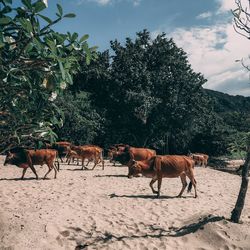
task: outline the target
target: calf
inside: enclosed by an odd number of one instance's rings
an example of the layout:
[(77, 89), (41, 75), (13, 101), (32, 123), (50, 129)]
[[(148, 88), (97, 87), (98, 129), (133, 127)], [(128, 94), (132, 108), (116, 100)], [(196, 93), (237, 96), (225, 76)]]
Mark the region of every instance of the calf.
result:
[(47, 173), (45, 174), (44, 178), (44, 180), (53, 168), (55, 172), (54, 178), (56, 178), (57, 174), (57, 170), (55, 165), (55, 161), (57, 156), (57, 151), (55, 150), (49, 149), (31, 150), (19, 149), (15, 152), (11, 153), (12, 152), (7, 152), (7, 155), (5, 160), (4, 165), (10, 164), (15, 165), (18, 167), (23, 168), (23, 172), (21, 178), (22, 179), (23, 179), (28, 167), (30, 167), (38, 180), (38, 176), (34, 167), (34, 165), (41, 165), (45, 164), (47, 165), (49, 169)]
[(90, 161), (94, 160), (94, 165), (92, 169), (93, 170), (100, 161), (102, 164), (102, 169), (104, 169), (104, 168), (103, 149), (98, 146), (92, 145), (86, 145), (84, 146), (75, 146), (71, 147), (77, 154), (82, 160), (82, 170), (83, 168), (87, 169), (87, 168), (84, 164), (85, 159), (88, 159)]

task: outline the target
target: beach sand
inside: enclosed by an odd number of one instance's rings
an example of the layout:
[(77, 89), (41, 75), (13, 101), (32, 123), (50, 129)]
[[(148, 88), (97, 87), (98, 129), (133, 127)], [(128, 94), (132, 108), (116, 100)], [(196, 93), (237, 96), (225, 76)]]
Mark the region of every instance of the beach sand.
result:
[[(10, 250), (61, 249), (148, 249), (152, 250), (163, 249), (222, 249), (250, 249), (250, 190), (248, 190), (245, 206), (241, 219), (243, 224), (235, 224), (228, 221), (239, 191), (241, 177), (207, 168), (195, 168), (195, 177), (197, 181), (198, 198), (194, 199), (194, 192), (184, 194), (184, 198), (175, 198), (181, 188), (181, 182), (179, 178), (172, 179), (164, 178), (162, 185), (161, 198), (157, 199), (151, 192), (149, 185), (150, 179), (142, 177), (130, 179), (127, 178), (127, 167), (114, 167), (106, 160), (104, 172), (99, 165), (92, 171), (82, 171), (78, 165), (61, 165), (61, 169), (56, 179), (53, 179), (55, 173), (50, 173), (47, 180), (35, 180), (32, 171), (28, 169), (24, 180), (20, 180), (22, 170), (14, 166), (2, 166), (4, 157), (0, 157), (0, 249)], [(47, 170), (47, 166), (36, 166), (38, 175), (41, 179)]]

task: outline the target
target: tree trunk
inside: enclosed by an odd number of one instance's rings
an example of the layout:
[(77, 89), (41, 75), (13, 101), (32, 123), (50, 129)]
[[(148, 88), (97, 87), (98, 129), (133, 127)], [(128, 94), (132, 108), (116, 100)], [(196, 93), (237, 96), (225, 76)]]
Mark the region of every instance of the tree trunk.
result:
[(250, 162), (250, 146), (248, 146), (247, 155), (244, 165), (242, 169), (242, 180), (240, 189), (237, 201), (234, 208), (231, 213), (231, 221), (237, 223), (238, 223), (244, 206), (246, 194), (247, 192), (249, 177), (248, 179), (248, 174)]

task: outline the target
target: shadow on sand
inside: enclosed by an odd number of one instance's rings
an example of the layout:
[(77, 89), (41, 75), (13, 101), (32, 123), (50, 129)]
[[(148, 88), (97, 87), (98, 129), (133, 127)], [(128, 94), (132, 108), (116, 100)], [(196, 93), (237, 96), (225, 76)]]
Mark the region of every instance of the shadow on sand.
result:
[(119, 175), (113, 175), (109, 174), (111, 175), (94, 175), (94, 177), (117, 177), (128, 178), (128, 176), (126, 175), (121, 174)]
[(80, 244), (74, 249), (77, 250), (84, 249), (90, 246), (92, 247), (97, 246), (97, 245), (111, 242), (124, 240), (129, 239), (152, 238), (173, 237), (179, 237), (187, 235), (193, 233), (197, 232), (200, 229), (204, 229), (204, 226), (209, 223), (213, 223), (218, 221), (225, 220), (225, 218), (220, 216), (209, 215), (202, 218), (201, 217), (198, 221), (188, 225), (178, 228), (172, 228), (174, 227), (167, 229), (161, 228), (154, 225), (151, 225), (147, 226), (150, 232), (146, 234), (139, 235), (125, 236), (127, 235), (121, 236), (117, 236), (111, 233), (107, 232), (102, 235), (95, 238), (91, 243)]
[[(37, 180), (35, 177), (30, 177), (22, 179), (20, 177), (18, 178), (0, 178), (0, 181), (6, 181), (4, 180), (13, 181), (24, 181)], [(43, 178), (39, 178), (38, 181), (41, 180), (43, 180)]]
[(184, 196), (180, 197), (174, 196), (161, 195), (159, 198), (155, 195), (157, 194), (147, 195), (117, 195), (114, 193), (109, 195), (107, 195), (111, 198), (133, 198), (150, 199), (159, 199), (157, 200), (164, 199), (180, 199), (195, 198), (192, 196)]

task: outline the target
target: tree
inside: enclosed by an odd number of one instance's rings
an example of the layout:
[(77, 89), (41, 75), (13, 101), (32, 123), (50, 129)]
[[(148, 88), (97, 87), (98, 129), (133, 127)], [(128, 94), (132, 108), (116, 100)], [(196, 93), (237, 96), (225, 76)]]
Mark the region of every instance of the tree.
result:
[(138, 32), (135, 41), (127, 37), (124, 47), (117, 40), (111, 42), (111, 47), (114, 52), (110, 67), (110, 79), (106, 84), (109, 94), (109, 99), (104, 102), (111, 105), (108, 108), (108, 120), (112, 121), (110, 125), (109, 131), (117, 131), (120, 137), (120, 141), (125, 141), (134, 145), (141, 146), (150, 146), (160, 150), (164, 148), (168, 151), (176, 152), (177, 149), (184, 150), (183, 143), (178, 143), (178, 135), (182, 136), (180, 130), (190, 130), (194, 116), (198, 113), (201, 108), (202, 85), (206, 81), (201, 74), (193, 72), (189, 63), (185, 52), (180, 48), (178, 48), (172, 39), (167, 39), (164, 33), (151, 40), (149, 31), (145, 30), (141, 32)]
[[(238, 223), (240, 219), (241, 214), (244, 207), (245, 199), (248, 187), (248, 181), (249, 183), (248, 175), (250, 164), (250, 136), (248, 136), (247, 145), (247, 154), (242, 170), (242, 180), (240, 189), (238, 197), (234, 208), (231, 215), (231, 220), (234, 222)], [(234, 24), (235, 29), (239, 34), (244, 36), (249, 39), (250, 37), (250, 1), (245, 1), (248, 2), (248, 7), (243, 6), (242, 3), (243, 1), (239, 0), (235, 0), (235, 1), (237, 8), (232, 12), (234, 17)], [(250, 72), (250, 68), (248, 67), (243, 63), (243, 66)]]
[[(0, 103), (0, 151), (9, 147), (17, 145), (34, 145), (35, 142), (46, 139), (55, 140), (56, 135), (53, 131), (53, 125), (62, 125), (62, 114), (59, 108), (55, 105), (54, 100), (68, 85), (73, 83), (72, 78), (79, 68), (79, 61), (84, 55), (88, 64), (95, 48), (89, 48), (86, 41), (88, 34), (78, 39), (78, 34), (68, 32), (64, 35), (53, 30), (52, 26), (65, 18), (71, 18), (75, 16), (73, 13), (64, 14), (61, 6), (57, 4), (58, 13), (56, 13), (56, 19), (52, 20), (48, 17), (40, 14), (46, 7), (43, 1), (22, 0), (23, 6), (16, 8), (12, 7), (12, 0), (0, 0)], [(43, 27), (40, 23), (45, 23)]]
[(74, 95), (67, 91), (66, 91), (63, 96), (59, 97), (56, 101), (56, 105), (62, 110), (63, 114), (63, 126), (59, 128), (58, 126), (55, 130), (60, 140), (70, 140), (72, 143), (81, 145), (86, 144), (91, 144), (97, 136), (101, 134), (102, 124), (102, 119), (100, 115), (96, 111), (93, 107), (90, 101), (87, 93), (83, 92)]

